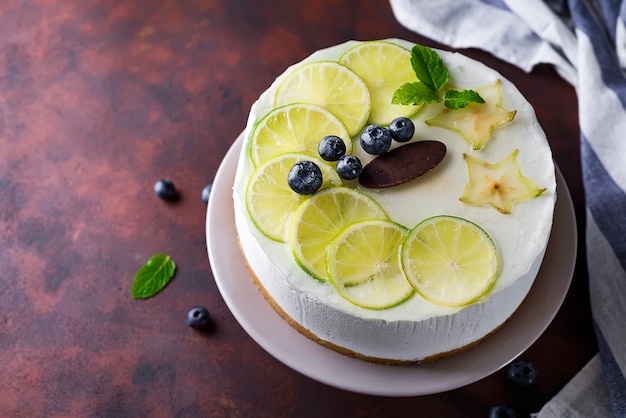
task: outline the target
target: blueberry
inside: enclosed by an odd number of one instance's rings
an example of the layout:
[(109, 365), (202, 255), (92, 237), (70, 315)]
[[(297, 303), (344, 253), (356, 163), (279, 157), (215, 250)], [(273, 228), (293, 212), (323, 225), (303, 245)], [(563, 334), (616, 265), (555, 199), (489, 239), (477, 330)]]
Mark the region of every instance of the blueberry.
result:
[(154, 191), (158, 197), (164, 200), (171, 201), (176, 200), (179, 196), (177, 191), (174, 185), (171, 180), (167, 179), (161, 179), (155, 183), (154, 187)]
[(203, 188), (201, 195), (202, 199), (205, 204), (209, 204), (208, 203), (212, 188), (212, 183), (208, 184)]
[(359, 158), (353, 155), (344, 155), (339, 159), (337, 163), (336, 170), (339, 176), (344, 179), (349, 180), (355, 179), (361, 174), (362, 170), (362, 164)]
[(299, 194), (306, 195), (310, 195), (316, 192), (321, 186), (323, 182), (322, 172), (318, 166), (313, 161), (304, 160), (296, 163), (291, 169), (288, 175), (288, 184), (292, 190)]
[(524, 387), (529, 387), (535, 384), (538, 376), (538, 372), (534, 364), (526, 360), (517, 360), (510, 364), (507, 375), (509, 380), (513, 383), (519, 386)]
[(509, 406), (505, 405), (499, 405), (491, 408), (488, 417), (491, 418), (516, 418), (516, 414), (513, 408)]
[(400, 117), (395, 119), (390, 123), (389, 128), (392, 138), (398, 142), (406, 142), (412, 139), (415, 131), (415, 126), (413, 122), (409, 119), (405, 117)]
[(345, 144), (342, 139), (334, 135), (324, 136), (320, 142), (318, 148), (319, 155), (326, 161), (336, 161), (346, 153), (346, 148)]
[(363, 131), (360, 136), (360, 143), (362, 147), (367, 153), (375, 155), (380, 155), (386, 152), (390, 148), (392, 141), (392, 137), (389, 129), (376, 125), (368, 125)]
[(205, 307), (201, 306), (195, 306), (188, 312), (186, 321), (188, 326), (196, 330), (204, 332), (210, 331), (212, 329), (213, 325), (209, 312)]

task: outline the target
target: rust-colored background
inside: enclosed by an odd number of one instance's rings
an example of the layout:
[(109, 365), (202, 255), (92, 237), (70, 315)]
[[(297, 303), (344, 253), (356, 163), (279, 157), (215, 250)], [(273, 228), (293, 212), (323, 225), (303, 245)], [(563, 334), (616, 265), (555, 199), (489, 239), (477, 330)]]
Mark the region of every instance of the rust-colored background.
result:
[[(245, 124), (250, 105), (279, 73), (315, 50), (351, 39), (363, 40), (396, 37), (442, 47), (399, 26), (387, 1), (290, 1), (144, 0), (3, 0), (0, 11), (0, 417), (166, 417), (397, 416), (416, 413), (421, 416), (484, 417), (492, 405), (509, 403), (524, 411), (538, 411), (596, 352), (589, 310), (582, 240), (574, 279), (562, 309), (544, 335), (522, 356), (536, 363), (540, 374), (536, 387), (523, 390), (508, 384), (504, 369), (470, 386), (437, 395), (398, 399), (353, 394), (313, 381), (286, 367), (261, 349), (238, 325), (216, 289), (207, 257), (204, 226), (206, 210), (199, 193), (212, 180), (221, 160)], [(491, 65), (517, 84), (535, 108), (573, 195), (582, 239), (584, 207), (579, 161), (576, 93), (549, 68), (539, 67), (529, 75), (482, 52), (469, 50), (464, 52)], [(150, 300), (136, 301), (129, 294), (136, 269), (156, 252), (167, 252), (179, 264), (176, 276), (163, 292)], [(185, 326), (186, 312), (197, 303), (209, 307), (218, 327), (206, 337)], [(151, 189), (156, 179), (170, 177), (182, 193), (182, 200), (172, 205), (157, 199)]]

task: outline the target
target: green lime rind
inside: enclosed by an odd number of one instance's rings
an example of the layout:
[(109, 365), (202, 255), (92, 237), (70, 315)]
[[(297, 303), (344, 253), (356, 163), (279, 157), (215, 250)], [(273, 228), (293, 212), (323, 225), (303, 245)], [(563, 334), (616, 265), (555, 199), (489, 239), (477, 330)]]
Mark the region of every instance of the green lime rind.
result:
[(362, 78), (369, 90), (372, 103), (368, 122), (381, 125), (389, 125), (392, 120), (398, 117), (411, 117), (421, 109), (423, 105), (402, 105), (392, 103), (395, 91), (407, 83), (414, 83), (418, 81), (411, 64), (411, 51), (404, 47), (388, 41), (368, 41), (359, 43), (343, 53), (338, 61), (352, 70)]
[(352, 153), (352, 141), (348, 131), (342, 121), (332, 113), (322, 107), (313, 104), (301, 103), (292, 103), (275, 108), (267, 113), (255, 124), (248, 141), (248, 155), (254, 166), (258, 167), (277, 155), (290, 152), (301, 152), (319, 158), (318, 146), (321, 139), (328, 135), (335, 135), (342, 139), (346, 147), (346, 154)]
[(245, 203), (248, 214), (255, 227), (265, 236), (277, 242), (286, 242), (289, 236), (291, 220), (296, 210), (302, 203), (311, 197), (307, 195), (301, 195), (293, 191), (287, 183), (287, 176), (290, 169), (296, 162), (304, 160), (312, 161), (319, 166), (323, 177), (322, 189), (339, 186), (343, 184), (341, 179), (336, 172), (334, 168), (320, 158), (316, 158), (304, 153), (284, 153), (269, 160), (254, 172), (247, 183), (245, 194)]
[(415, 290), (406, 278), (400, 262), (400, 248), (410, 230), (395, 222), (387, 220), (368, 220), (354, 223), (347, 226), (334, 238), (329, 247), (327, 254), (327, 273), (330, 280), (340, 295), (353, 304), (368, 309), (381, 310), (396, 306), (404, 302), (414, 294)]
[[(440, 215), (424, 219), (410, 231), (401, 248), (401, 259), (402, 267), (408, 280), (419, 294), (430, 302), (443, 306), (460, 307), (479, 302), (493, 287), (499, 274), (501, 266), (500, 256), (494, 240), (485, 229), (473, 222), (461, 217), (446, 215)], [(452, 221), (447, 225), (434, 226), (441, 221)], [(464, 235), (459, 235), (459, 227), (464, 231)], [(432, 225), (435, 231), (425, 230)]]
[(292, 103), (307, 103), (320, 106), (328, 110), (340, 119), (348, 130), (351, 138), (357, 135), (363, 128), (367, 122), (371, 109), (371, 102), (369, 90), (363, 80), (353, 71), (347, 67), (335, 61), (325, 60), (306, 63), (291, 70), (278, 86), (274, 98), (274, 108)]
[(374, 199), (359, 191), (346, 187), (330, 187), (315, 194), (309, 199), (302, 203), (292, 219), (290, 239), (291, 250), (296, 263), (309, 275), (322, 282), (328, 282), (326, 263), (326, 252), (329, 245), (337, 234), (348, 225), (355, 222), (373, 219), (389, 219), (385, 211)]

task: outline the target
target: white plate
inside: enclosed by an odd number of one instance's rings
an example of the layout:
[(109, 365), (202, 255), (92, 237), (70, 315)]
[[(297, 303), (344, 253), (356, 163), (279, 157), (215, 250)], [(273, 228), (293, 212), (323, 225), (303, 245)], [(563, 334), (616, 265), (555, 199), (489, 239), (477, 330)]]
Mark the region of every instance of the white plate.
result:
[(557, 188), (558, 192), (553, 229), (543, 263), (532, 289), (520, 307), (498, 332), (475, 347), (450, 357), (427, 363), (402, 366), (375, 364), (345, 356), (318, 344), (298, 332), (273, 310), (256, 287), (246, 268), (238, 245), (234, 219), (232, 188), (242, 141), (241, 135), (227, 153), (215, 177), (208, 207), (206, 226), (208, 254), (216, 283), (227, 305), (244, 330), (264, 349), (287, 366), (315, 380), (342, 389), (365, 394), (385, 396), (412, 396), (438, 393), (471, 384), (493, 373), (510, 362), (535, 342), (548, 326), (561, 306), (571, 282), (576, 258), (577, 236), (575, 216), (569, 190), (560, 172), (557, 168)]

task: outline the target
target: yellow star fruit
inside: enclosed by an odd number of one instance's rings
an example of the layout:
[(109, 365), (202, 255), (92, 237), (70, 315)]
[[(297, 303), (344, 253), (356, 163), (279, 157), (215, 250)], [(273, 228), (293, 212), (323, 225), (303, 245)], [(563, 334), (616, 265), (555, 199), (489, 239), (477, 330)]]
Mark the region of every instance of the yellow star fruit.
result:
[(472, 145), (473, 150), (478, 150), (491, 138), (494, 129), (502, 126), (512, 121), (515, 116), (517, 111), (506, 111), (500, 106), (501, 98), (501, 91), (500, 80), (497, 80), (495, 84), (481, 87), (476, 90), (480, 95), (484, 99), (485, 103), (469, 103), (465, 108), (453, 110), (446, 108), (433, 118), (426, 121), (427, 125), (437, 126), (452, 131), (456, 132)]
[(544, 192), (547, 188), (539, 188), (529, 179), (522, 175), (517, 159), (519, 150), (517, 149), (508, 156), (496, 163), (492, 164), (464, 153), (464, 158), (468, 167), (469, 181), (465, 187), (463, 195), (458, 199), (465, 203), (476, 206), (489, 205), (504, 214), (510, 214), (513, 203), (519, 201), (538, 196)]

